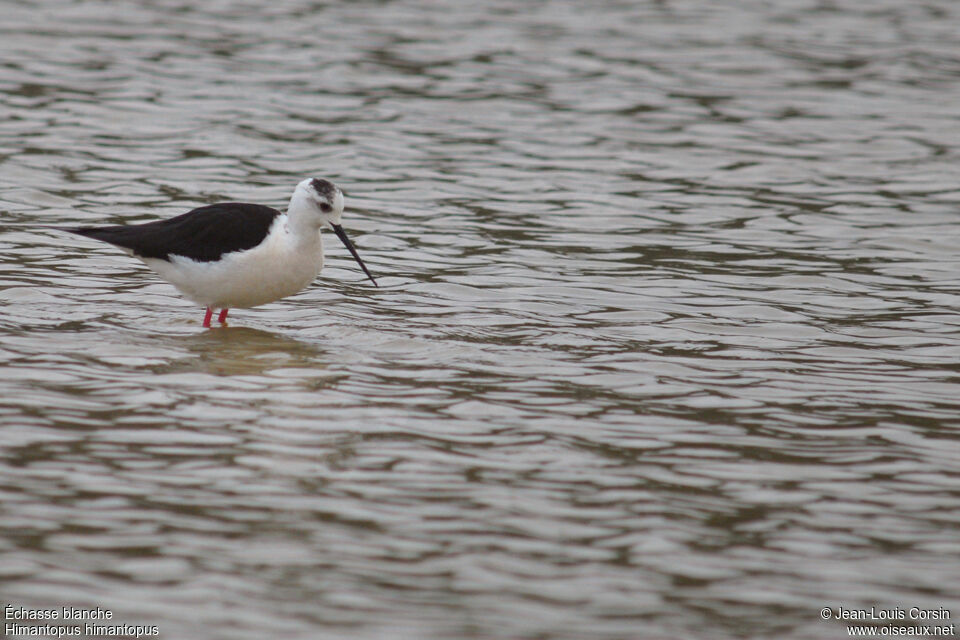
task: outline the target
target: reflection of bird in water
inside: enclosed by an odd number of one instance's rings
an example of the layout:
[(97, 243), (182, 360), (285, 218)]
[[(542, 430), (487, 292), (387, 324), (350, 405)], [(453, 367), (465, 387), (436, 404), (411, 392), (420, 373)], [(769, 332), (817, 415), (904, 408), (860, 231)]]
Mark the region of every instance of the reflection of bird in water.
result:
[(220, 309), (219, 322), (225, 322), (229, 307), (248, 308), (275, 301), (301, 291), (315, 279), (324, 264), (320, 228), (328, 225), (344, 244), (369, 278), (376, 283), (340, 224), (345, 201), (341, 190), (328, 180), (314, 178), (301, 181), (293, 193), (286, 213), (262, 205), (242, 203), (221, 203), (198, 208), (174, 218), (137, 225), (94, 227), (61, 227), (67, 231), (113, 244), (136, 256), (189, 299), (207, 308), (203, 326), (210, 327), (213, 310)]
[(241, 327), (224, 327), (212, 331), (186, 336), (176, 336), (176, 347), (186, 347), (195, 357), (178, 360), (154, 369), (154, 373), (162, 374), (167, 373), (202, 372), (220, 375), (251, 375), (266, 374), (279, 369), (299, 369), (303, 375), (290, 379), (306, 381), (315, 386), (322, 386), (341, 377), (328, 371), (323, 364), (323, 350), (315, 345), (257, 329)]

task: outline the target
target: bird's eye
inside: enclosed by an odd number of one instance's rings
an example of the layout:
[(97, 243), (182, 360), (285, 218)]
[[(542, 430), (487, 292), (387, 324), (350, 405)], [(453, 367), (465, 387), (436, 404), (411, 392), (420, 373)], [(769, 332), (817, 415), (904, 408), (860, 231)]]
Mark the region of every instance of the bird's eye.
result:
[(332, 211), (332, 207), (330, 204), (326, 203), (320, 203), (320, 208), (324, 213), (328, 213)]

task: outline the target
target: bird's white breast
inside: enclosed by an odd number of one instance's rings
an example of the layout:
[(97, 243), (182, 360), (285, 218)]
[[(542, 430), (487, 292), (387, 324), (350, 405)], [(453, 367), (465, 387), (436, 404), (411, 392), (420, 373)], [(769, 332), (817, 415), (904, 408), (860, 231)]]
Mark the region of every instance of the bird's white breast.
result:
[(291, 232), (286, 214), (276, 218), (267, 235), (260, 244), (250, 249), (225, 254), (217, 262), (201, 262), (172, 254), (169, 261), (157, 259), (142, 259), (146, 264), (190, 299), (199, 304), (213, 308), (247, 308), (271, 302), (296, 293), (307, 287), (317, 276), (323, 265), (323, 254), (319, 231), (297, 235)]

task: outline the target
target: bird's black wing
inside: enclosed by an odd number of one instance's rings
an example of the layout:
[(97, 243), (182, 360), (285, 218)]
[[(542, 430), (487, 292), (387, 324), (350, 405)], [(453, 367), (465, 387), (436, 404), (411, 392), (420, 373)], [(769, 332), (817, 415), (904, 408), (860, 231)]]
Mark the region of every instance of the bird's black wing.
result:
[(266, 237), (273, 222), (281, 213), (273, 208), (261, 205), (242, 203), (221, 203), (198, 208), (170, 219), (135, 225), (92, 227), (62, 227), (63, 230), (106, 242), (129, 250), (139, 257), (169, 260), (172, 254), (204, 262), (216, 261), (227, 253), (249, 249), (257, 245)]

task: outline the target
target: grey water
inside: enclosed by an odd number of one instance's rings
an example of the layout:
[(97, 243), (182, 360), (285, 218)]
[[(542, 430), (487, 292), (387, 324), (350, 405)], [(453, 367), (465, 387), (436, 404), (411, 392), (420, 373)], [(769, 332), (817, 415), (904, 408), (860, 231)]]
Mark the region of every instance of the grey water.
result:
[[(406, 639), (847, 638), (844, 621), (821, 619), (821, 609), (944, 609), (960, 617), (960, 6), (953, 1), (707, 0), (245, 2), (6, 0), (0, 11), (0, 607), (109, 609), (116, 624), (155, 625), (162, 639)], [(327, 266), (312, 287), (284, 301), (231, 313), (229, 326), (203, 330), (202, 312), (135, 260), (108, 246), (53, 230), (63, 224), (131, 224), (170, 217), (206, 203), (230, 200), (284, 207), (295, 184), (310, 175), (332, 179), (348, 194), (344, 225), (381, 286), (374, 289), (333, 236), (326, 236)]]

